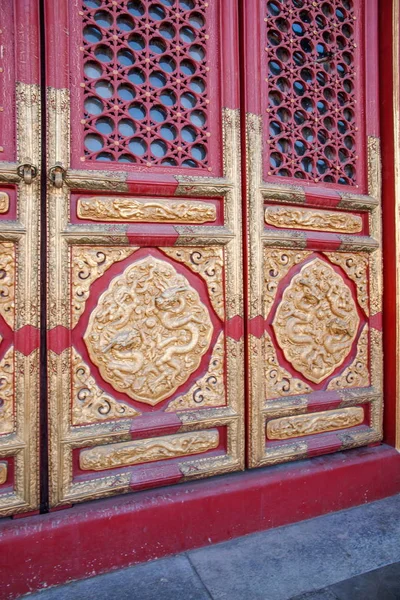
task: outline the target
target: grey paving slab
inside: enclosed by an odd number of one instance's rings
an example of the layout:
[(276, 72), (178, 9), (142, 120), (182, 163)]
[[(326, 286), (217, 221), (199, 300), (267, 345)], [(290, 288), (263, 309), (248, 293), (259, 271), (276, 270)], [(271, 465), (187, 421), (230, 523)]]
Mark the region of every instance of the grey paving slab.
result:
[(210, 600), (210, 596), (197, 576), (185, 555), (181, 555), (174, 557), (160, 560), (88, 579), (63, 586), (51, 588), (25, 597), (30, 600), (110, 600), (114, 599), (121, 600)]
[(375, 503), (277, 529), (255, 534), (229, 542), (190, 552), (189, 556), (199, 575), (215, 600), (249, 598), (256, 600), (287, 600), (301, 593), (320, 589), (400, 559), (400, 520), (395, 518), (400, 512), (400, 495)]
[(328, 590), (333, 592), (337, 600), (400, 600), (400, 562), (353, 578), (336, 584)]
[(336, 595), (328, 587), (328, 589), (316, 591), (317, 592), (312, 592), (306, 593), (291, 599), (292, 600), (338, 600)]

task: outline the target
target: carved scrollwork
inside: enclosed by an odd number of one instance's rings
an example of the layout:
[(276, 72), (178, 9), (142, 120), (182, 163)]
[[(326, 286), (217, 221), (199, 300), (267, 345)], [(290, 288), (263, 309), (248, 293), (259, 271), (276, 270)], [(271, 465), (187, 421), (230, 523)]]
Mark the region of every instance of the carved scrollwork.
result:
[(198, 201), (175, 201), (158, 199), (150, 201), (137, 198), (117, 197), (93, 197), (89, 198), (79, 198), (77, 208), (78, 218), (100, 221), (147, 222), (178, 223), (203, 223), (216, 220), (216, 208), (214, 204)]
[(187, 393), (180, 396), (171, 402), (167, 407), (166, 412), (188, 409), (195, 409), (201, 407), (212, 407), (219, 406), (225, 403), (224, 366), (224, 335), (221, 333), (215, 345), (210, 361), (207, 373), (195, 383)]
[(101, 390), (90, 373), (90, 369), (76, 350), (72, 348), (72, 391), (73, 395), (72, 406), (72, 419), (74, 425), (79, 425), (93, 423), (119, 418), (130, 418), (138, 416), (140, 413), (127, 404), (116, 400)]
[(224, 264), (224, 250), (220, 247), (182, 247), (177, 249), (173, 248), (163, 248), (164, 252), (173, 259), (183, 263), (193, 271), (201, 275), (204, 279), (208, 288), (210, 300), (218, 316), (224, 320), (223, 268)]
[(93, 248), (85, 246), (74, 246), (71, 251), (72, 275), (72, 326), (75, 326), (84, 310), (90, 291), (90, 287), (95, 280), (102, 276), (109, 267), (116, 262), (123, 260), (128, 257), (138, 249), (136, 247), (124, 248), (102, 247)]
[(343, 363), (350, 350), (357, 333), (359, 322), (359, 316), (350, 290), (343, 280), (330, 265), (317, 258), (304, 266), (298, 274), (294, 276), (283, 294), (282, 300), (277, 309), (273, 324), (278, 343), (286, 358), (294, 368), (314, 383), (319, 383)]
[(349, 367), (344, 370), (342, 374), (330, 381), (327, 387), (328, 390), (340, 389), (358, 387), (367, 387), (369, 384), (368, 357), (368, 326), (365, 326), (359, 338), (356, 357)]
[(324, 252), (331, 262), (339, 266), (343, 269), (350, 279), (354, 281), (357, 287), (357, 298), (360, 305), (366, 314), (369, 315), (368, 296), (368, 283), (367, 274), (369, 261), (368, 257), (362, 254), (339, 252)]
[(103, 378), (117, 390), (125, 393), (133, 399), (153, 405), (173, 394), (199, 366), (202, 357), (208, 350), (212, 336), (213, 328), (208, 311), (201, 301), (198, 293), (183, 275), (178, 274), (170, 263), (150, 256), (131, 264), (121, 275), (114, 278), (107, 290), (103, 293), (91, 315), (84, 338), (92, 361), (97, 365)]
[(308, 251), (285, 250), (279, 249), (272, 249), (266, 248), (264, 251), (264, 314), (267, 318), (273, 304), (279, 283), (294, 265), (298, 264), (312, 253)]
[(201, 453), (216, 448), (219, 442), (219, 435), (218, 430), (192, 432), (130, 442), (123, 442), (95, 447), (80, 452), (79, 462), (81, 470), (103, 470), (117, 467), (130, 466), (137, 464), (162, 460)]
[(0, 434), (6, 434), (11, 433), (14, 429), (14, 352), (14, 348), (12, 347), (8, 349), (0, 363)]
[(362, 407), (350, 407), (336, 410), (284, 417), (268, 421), (266, 429), (268, 438), (273, 439), (280, 440), (310, 435), (342, 429), (353, 427), (362, 424), (364, 420), (364, 411)]
[(276, 227), (299, 229), (321, 230), (323, 231), (345, 233), (357, 233), (362, 231), (362, 220), (360, 216), (342, 212), (322, 210), (315, 210), (282, 206), (270, 206), (265, 209), (265, 222)]
[(10, 327), (14, 329), (15, 311), (15, 245), (11, 242), (2, 242), (0, 245), (0, 313)]
[(264, 338), (265, 372), (265, 387), (266, 399), (270, 399), (278, 397), (290, 396), (312, 392), (312, 388), (300, 379), (294, 377), (285, 369), (279, 365), (275, 349), (271, 337), (265, 331)]
[(9, 209), (9, 197), (8, 193), (4, 192), (0, 192), (0, 213), (2, 214), (6, 213)]

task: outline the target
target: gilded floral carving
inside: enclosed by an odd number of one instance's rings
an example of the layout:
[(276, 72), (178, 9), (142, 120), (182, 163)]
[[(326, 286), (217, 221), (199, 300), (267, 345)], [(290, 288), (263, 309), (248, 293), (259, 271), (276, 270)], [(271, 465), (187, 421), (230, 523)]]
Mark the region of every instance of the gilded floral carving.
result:
[(8, 349), (0, 363), (0, 434), (6, 434), (11, 433), (14, 429), (14, 348), (12, 347)]
[(360, 305), (366, 314), (369, 315), (368, 296), (368, 280), (367, 276), (369, 259), (365, 254), (361, 254), (342, 252), (324, 252), (331, 262), (341, 267), (351, 280), (355, 282), (357, 289), (357, 298)]
[(11, 242), (2, 242), (0, 245), (0, 313), (10, 327), (14, 329), (15, 311), (15, 245)]
[(136, 465), (136, 464), (162, 460), (201, 453), (214, 449), (218, 446), (219, 440), (218, 430), (211, 430), (207, 431), (200, 431), (177, 434), (156, 438), (98, 446), (80, 452), (79, 462), (81, 470), (101, 470), (119, 467)]
[(276, 206), (270, 206), (265, 209), (265, 223), (278, 227), (293, 229), (303, 229), (318, 230), (330, 232), (347, 233), (357, 233), (362, 231), (362, 220), (360, 216), (348, 213), (323, 210), (314, 210), (296, 207)]
[(264, 251), (264, 314), (267, 318), (273, 304), (279, 283), (294, 265), (298, 264), (312, 253), (309, 251), (287, 250), (266, 248)]
[(271, 337), (265, 331), (264, 338), (265, 372), (265, 391), (266, 399), (270, 399), (278, 397), (297, 395), (312, 392), (312, 388), (300, 379), (294, 377), (285, 369), (279, 365), (275, 349)]
[(336, 410), (283, 417), (268, 421), (266, 429), (268, 438), (272, 440), (276, 439), (280, 440), (297, 437), (310, 435), (353, 427), (362, 424), (364, 420), (364, 411), (362, 407), (351, 407)]
[(74, 425), (79, 425), (99, 422), (117, 418), (130, 418), (138, 416), (140, 413), (127, 404), (116, 400), (99, 388), (94, 379), (90, 373), (90, 369), (76, 350), (72, 348), (72, 418)]
[(194, 409), (202, 407), (211, 407), (220, 406), (225, 403), (224, 366), (224, 335), (221, 333), (214, 347), (207, 372), (204, 376), (197, 380), (187, 393), (180, 396), (173, 400), (167, 407), (166, 412), (188, 409)]
[(163, 248), (163, 252), (175, 260), (183, 263), (193, 271), (201, 275), (207, 284), (211, 303), (218, 316), (222, 319), (224, 318), (223, 268), (224, 264), (224, 249), (218, 246), (213, 246), (209, 247), (191, 247), (169, 248)]
[(203, 223), (216, 220), (216, 208), (214, 204), (198, 201), (188, 201), (154, 200), (150, 201), (145, 199), (121, 197), (93, 197), (89, 198), (78, 198), (77, 213), (79, 218), (101, 221), (145, 222), (182, 223)]
[(91, 315), (84, 339), (92, 361), (97, 365), (103, 378), (117, 390), (125, 393), (135, 400), (154, 405), (171, 395), (182, 385), (199, 366), (202, 357), (208, 350), (211, 340), (213, 328), (207, 308), (201, 301), (198, 293), (183, 275), (178, 274), (170, 263), (149, 256), (132, 264), (120, 275), (114, 278), (107, 289), (101, 296)]
[(363, 330), (358, 341), (357, 354), (351, 365), (344, 370), (342, 374), (332, 379), (329, 383), (327, 387), (328, 390), (361, 387), (367, 387), (369, 383), (368, 356), (368, 326), (366, 325)]
[(4, 192), (0, 192), (0, 213), (2, 214), (6, 213), (9, 209), (9, 197), (8, 193)]
[(90, 293), (90, 287), (94, 281), (103, 275), (109, 267), (113, 265), (115, 262), (123, 260), (135, 252), (137, 248), (124, 248), (106, 247), (96, 248), (84, 246), (74, 246), (71, 250), (72, 276), (72, 302), (71, 306), (72, 314), (72, 326), (76, 325), (85, 308), (86, 302)]
[(335, 369), (341, 365), (350, 351), (358, 330), (359, 318), (356, 307), (349, 288), (345, 283), (342, 277), (337, 274), (330, 265), (317, 258), (302, 267), (301, 271), (293, 277), (284, 292), (273, 322), (273, 326), (278, 343), (286, 358), (294, 368), (314, 383), (319, 383), (331, 374)]
[(6, 482), (8, 473), (8, 463), (4, 461), (1, 461), (0, 464), (0, 485), (4, 484)]

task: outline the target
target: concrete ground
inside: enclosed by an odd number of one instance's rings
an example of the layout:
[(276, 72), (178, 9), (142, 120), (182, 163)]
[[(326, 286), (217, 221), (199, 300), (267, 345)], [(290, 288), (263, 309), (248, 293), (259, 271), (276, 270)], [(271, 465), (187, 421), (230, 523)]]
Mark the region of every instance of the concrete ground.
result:
[(29, 600), (103, 600), (108, 599), (129, 600), (378, 600), (400, 600), (400, 494), (380, 501), (287, 526), (251, 535), (168, 558), (125, 569), (29, 595)]

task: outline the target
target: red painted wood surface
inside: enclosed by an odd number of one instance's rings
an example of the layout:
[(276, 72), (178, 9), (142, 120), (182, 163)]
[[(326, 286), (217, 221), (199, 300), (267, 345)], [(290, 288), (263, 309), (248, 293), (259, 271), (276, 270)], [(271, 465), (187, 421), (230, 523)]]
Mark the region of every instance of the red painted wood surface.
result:
[(10, 599), (27, 592), (77, 579), (86, 577), (247, 534), (279, 526), (372, 501), (400, 492), (400, 455), (390, 447), (382, 446), (375, 448), (355, 450), (305, 461), (168, 488), (77, 506), (68, 510), (0, 524), (0, 580), (3, 584), (0, 593), (0, 599)]

